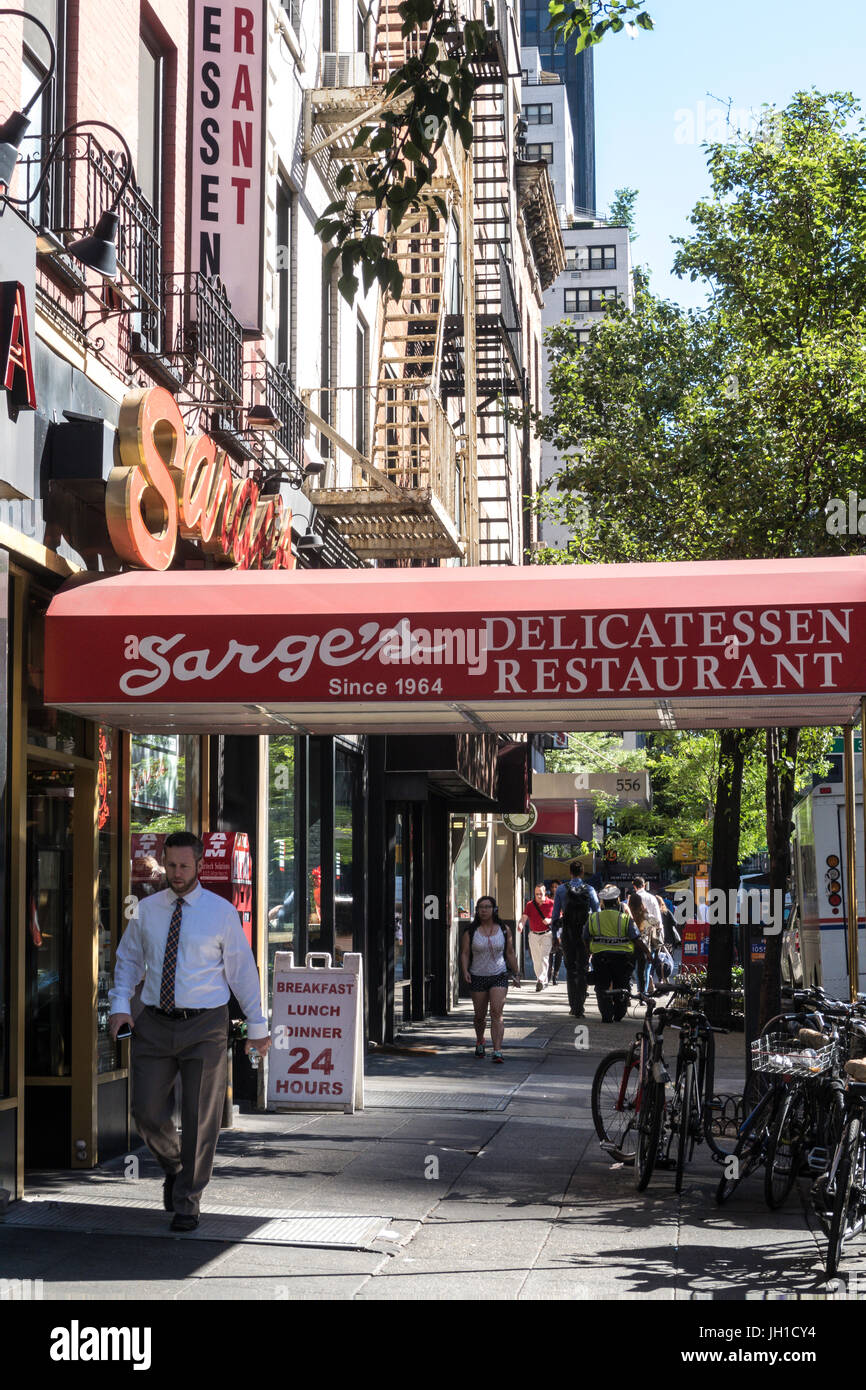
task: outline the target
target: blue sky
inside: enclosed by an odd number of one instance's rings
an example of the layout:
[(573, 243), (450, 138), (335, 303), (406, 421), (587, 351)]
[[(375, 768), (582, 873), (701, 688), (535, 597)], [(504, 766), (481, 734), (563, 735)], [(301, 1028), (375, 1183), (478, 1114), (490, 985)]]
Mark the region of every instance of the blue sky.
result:
[(839, 0), (817, 5), (814, 0), (644, 0), (656, 27), (632, 40), (624, 34), (610, 35), (595, 49), (597, 208), (605, 211), (617, 186), (638, 188), (636, 261), (650, 266), (654, 290), (686, 305), (700, 305), (705, 290), (669, 273), (674, 253), (670, 236), (689, 234), (689, 210), (710, 188), (701, 138), (718, 138), (712, 127), (724, 131), (726, 106), (757, 116), (763, 103), (784, 107), (795, 90), (851, 90), (866, 104), (866, 0)]

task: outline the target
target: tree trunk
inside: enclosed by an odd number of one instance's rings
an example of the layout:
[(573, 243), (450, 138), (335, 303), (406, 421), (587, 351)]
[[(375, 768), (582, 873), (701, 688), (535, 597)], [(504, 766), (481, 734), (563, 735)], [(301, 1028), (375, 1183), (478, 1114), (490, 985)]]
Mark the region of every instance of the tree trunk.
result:
[[(795, 791), (796, 763), (800, 730), (796, 728), (783, 729), (771, 728), (766, 731), (767, 747), (766, 792), (767, 826), (767, 842), (770, 860), (770, 895), (779, 890), (783, 901), (792, 868), (791, 839), (793, 829), (792, 814)], [(766, 935), (766, 942), (760, 1004), (760, 1028), (781, 1011), (782, 931)]]
[[(745, 759), (755, 732), (750, 729), (722, 729), (720, 741), (719, 771), (714, 812), (712, 858), (710, 887), (728, 892), (739, 885), (739, 849), (742, 788)], [(722, 921), (711, 924), (709, 937), (708, 986), (711, 990), (731, 990), (734, 928), (725, 911)], [(730, 1013), (730, 999), (711, 995), (707, 1001), (707, 1012), (712, 1021), (719, 1022)]]

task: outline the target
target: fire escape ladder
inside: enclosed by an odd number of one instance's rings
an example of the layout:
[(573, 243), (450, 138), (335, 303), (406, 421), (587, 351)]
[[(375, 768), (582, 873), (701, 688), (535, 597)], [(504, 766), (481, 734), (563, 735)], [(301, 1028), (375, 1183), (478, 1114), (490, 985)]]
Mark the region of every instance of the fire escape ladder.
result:
[(474, 140), (475, 303), (479, 529), (479, 564), (515, 564), (514, 486), (504, 399), (522, 395), (521, 327), (512, 278), (511, 187), (506, 94), (500, 78), (491, 77), (479, 84), (473, 108)]

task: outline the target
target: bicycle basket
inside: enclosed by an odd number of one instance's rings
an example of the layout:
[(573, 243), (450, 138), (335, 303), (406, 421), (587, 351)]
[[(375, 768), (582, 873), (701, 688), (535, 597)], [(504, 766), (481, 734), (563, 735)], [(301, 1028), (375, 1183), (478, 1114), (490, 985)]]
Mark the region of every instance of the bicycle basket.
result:
[(758, 1072), (792, 1075), (803, 1077), (817, 1077), (827, 1071), (833, 1063), (835, 1046), (832, 1040), (820, 1048), (808, 1047), (783, 1033), (773, 1033), (755, 1039), (751, 1044), (752, 1070)]

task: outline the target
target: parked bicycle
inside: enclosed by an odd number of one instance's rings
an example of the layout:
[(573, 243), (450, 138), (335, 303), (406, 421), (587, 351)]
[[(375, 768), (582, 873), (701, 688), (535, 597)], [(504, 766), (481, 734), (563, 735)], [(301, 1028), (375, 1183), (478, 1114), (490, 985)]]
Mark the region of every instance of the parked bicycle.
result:
[[(637, 1163), (638, 1190), (644, 1190), (659, 1162), (676, 1168), (675, 1190), (681, 1190), (685, 1164), (693, 1155), (695, 1144), (706, 1141), (717, 1158), (728, 1155), (711, 1131), (716, 1105), (714, 1094), (714, 1041), (712, 1028), (699, 1006), (664, 1007), (657, 1002), (666, 995), (695, 998), (710, 992), (683, 978), (658, 987), (654, 995), (641, 1001), (646, 1005), (641, 1029), (629, 1047), (612, 1052), (601, 1060), (593, 1081), (591, 1101), (594, 1123), (603, 1146), (620, 1161)], [(664, 1057), (663, 1034), (667, 1026), (680, 1029), (672, 1099), (666, 1105), (666, 1086), (670, 1078)], [(633, 998), (628, 991), (615, 992)], [(670, 1159), (675, 1142), (676, 1156)]]
[(740, 1126), (734, 1151), (716, 1192), (717, 1203), (724, 1204), (745, 1178), (764, 1166), (764, 1194), (767, 1205), (776, 1210), (787, 1198), (799, 1173), (806, 1172), (821, 1181), (840, 1136), (842, 1123), (842, 1067), (848, 1054), (846, 1030), (853, 1006), (829, 999), (820, 988), (793, 992), (791, 999), (794, 1009), (769, 1021), (760, 1037), (752, 1045), (752, 1069), (749, 1080), (754, 1104)]

